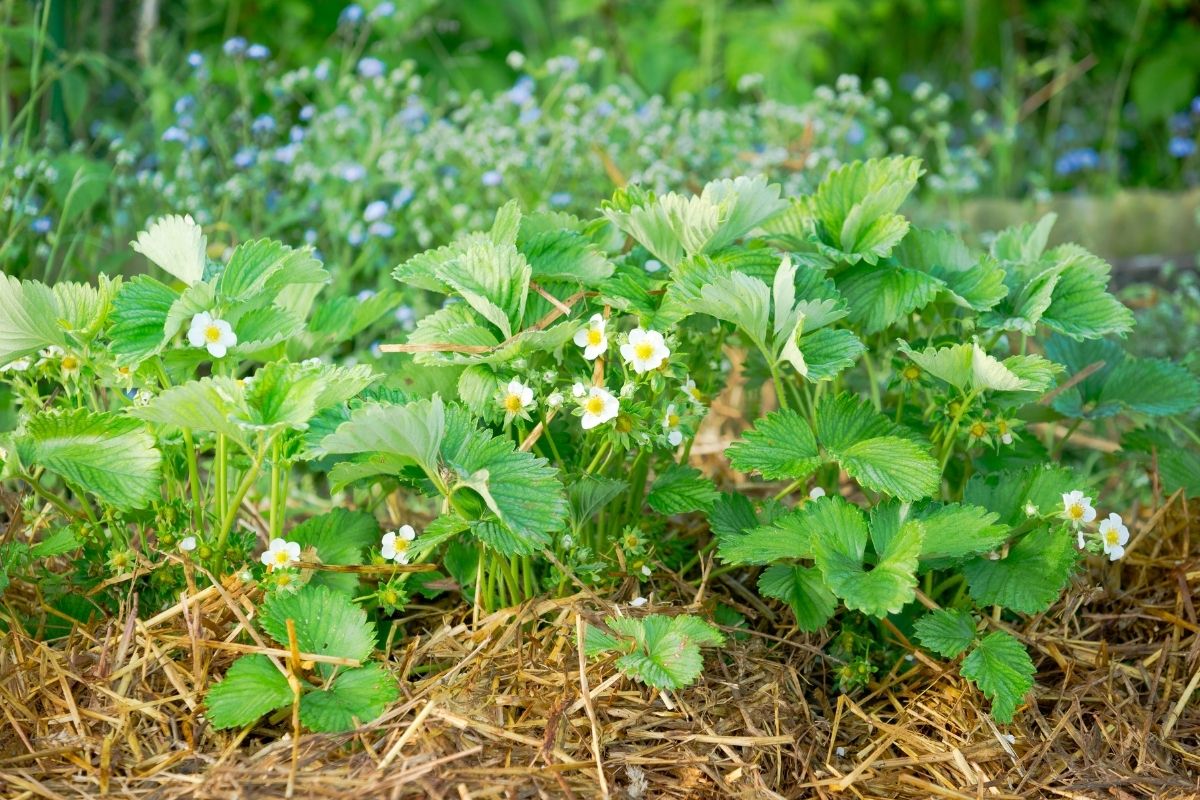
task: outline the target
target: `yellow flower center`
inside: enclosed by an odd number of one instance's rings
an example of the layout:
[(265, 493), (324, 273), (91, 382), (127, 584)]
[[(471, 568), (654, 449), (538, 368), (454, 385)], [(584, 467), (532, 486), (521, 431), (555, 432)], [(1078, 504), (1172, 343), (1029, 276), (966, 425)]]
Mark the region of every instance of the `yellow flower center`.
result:
[(1009, 429), (1007, 423), (1001, 419), (996, 422), (998, 431), (1002, 435), (1007, 433)]
[(280, 587), (289, 585), (291, 581), (291, 576), (286, 573), (282, 573), (277, 576), (276, 583)]
[(127, 366), (123, 366), (118, 368), (118, 372), (122, 377), (127, 377), (131, 374), (131, 369)]
[(634, 351), (635, 355), (638, 360), (648, 360), (654, 355), (654, 346), (648, 342), (642, 342), (634, 346)]
[(584, 406), (586, 412), (593, 415), (600, 415), (604, 409), (604, 402), (602, 398), (597, 396), (591, 396), (586, 402)]
[(978, 423), (973, 424), (970, 430), (972, 435), (978, 438), (984, 436), (986, 433), (986, 427), (982, 423)]
[(394, 544), (394, 548), (397, 553), (405, 552), (408, 548), (410, 544), (408, 540), (397, 538)]
[(906, 379), (912, 381), (918, 379), (920, 376), (920, 371), (915, 365), (907, 365), (902, 372), (902, 376)]
[(290, 556), (286, 550), (278, 550), (275, 555), (275, 563), (282, 565), (286, 565), (290, 560)]
[(698, 402), (702, 399), (698, 390), (695, 386), (691, 386), (685, 388), (686, 393), (691, 397)]
[(504, 401), (504, 406), (507, 411), (511, 413), (517, 413), (521, 411), (523, 407), (521, 399), (517, 394), (508, 394)]
[(678, 415), (672, 413), (668, 414), (666, 419), (668, 427), (673, 428), (677, 427), (680, 423), (680, 419)]
[(1082, 504), (1072, 504), (1068, 510), (1068, 515), (1075, 520), (1081, 520), (1085, 514)]
[(1118, 531), (1114, 529), (1110, 529), (1105, 534), (1106, 542), (1110, 545), (1117, 545), (1119, 541), (1119, 535)]
[(587, 337), (587, 341), (590, 346), (595, 346), (600, 344), (603, 340), (603, 333), (598, 329), (592, 328), (588, 330)]
[(79, 360), (77, 357), (68, 354), (63, 357), (61, 364), (63, 369), (68, 372), (77, 370), (79, 366)]
[(204, 334), (205, 340), (211, 343), (219, 342), (222, 334), (221, 329), (214, 325), (210, 325), (205, 328)]

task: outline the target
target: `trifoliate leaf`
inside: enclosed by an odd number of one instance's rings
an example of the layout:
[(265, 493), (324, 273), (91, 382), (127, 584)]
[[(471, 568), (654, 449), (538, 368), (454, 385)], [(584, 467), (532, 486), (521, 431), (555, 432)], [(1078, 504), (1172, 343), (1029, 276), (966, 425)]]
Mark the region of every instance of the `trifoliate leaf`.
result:
[(1013, 262), (1026, 262), (1035, 261), (1041, 257), (1048, 243), (1050, 232), (1056, 221), (1056, 213), (1045, 214), (1037, 223), (1028, 223), (1008, 228), (997, 234), (991, 249), (993, 256), (1002, 261)]
[(130, 414), (140, 419), (183, 429), (206, 431), (223, 434), (245, 448), (247, 440), (246, 431), (234, 421), (237, 416), (246, 416), (243, 398), (244, 384), (231, 378), (217, 376), (189, 382), (170, 388), (155, 396), (147, 405), (131, 409)]
[[(321, 563), (331, 565), (355, 565), (363, 563), (363, 553), (365, 548), (378, 544), (380, 540), (379, 524), (373, 515), (365, 512), (336, 508), (328, 513), (310, 518), (294, 528), (287, 535), (288, 540), (296, 542), (303, 548), (314, 548)], [(308, 585), (322, 585), (349, 595), (356, 591), (360, 581), (355, 574), (315, 570)]]
[(755, 524), (744, 531), (720, 533), (716, 531), (718, 538), (718, 555), (725, 563), (763, 565), (786, 559), (811, 558), (813, 531), (821, 531), (830, 521), (826, 515), (832, 507), (827, 504), (807, 503), (802, 507), (783, 515), (764, 525)]
[(640, 619), (609, 617), (604, 622), (613, 632), (606, 632), (589, 625), (584, 644), (586, 654), (593, 657), (611, 651), (622, 653), (614, 664), (625, 675), (658, 689), (679, 689), (693, 682), (702, 669), (701, 646), (717, 646), (725, 640), (717, 629), (700, 619), (687, 616), (670, 617), (653, 614)]
[(265, 297), (272, 297), (286, 286), (300, 284), (321, 284), (328, 280), (328, 274), (314, 256), (311, 248), (294, 249), (274, 240), (258, 239), (240, 244), (234, 251), (228, 264), (223, 268), (214, 285), (217, 295), (226, 302), (243, 302)]
[(404, 405), (369, 405), (353, 410), (349, 419), (322, 442), (322, 448), (330, 454), (381, 453), (395, 460), (417, 464), (429, 475), (436, 473), (445, 423), (444, 404), (436, 394), (432, 399), (415, 401)]
[(656, 478), (647, 496), (647, 504), (658, 513), (669, 515), (708, 510), (720, 495), (711, 481), (704, 477), (699, 470), (688, 466), (675, 464), (671, 466)]
[(917, 514), (925, 529), (920, 557), (927, 560), (960, 558), (994, 550), (1007, 539), (1009, 532), (1008, 525), (997, 524), (998, 515), (979, 506), (951, 504), (931, 508)]
[(818, 568), (789, 565), (775, 565), (764, 571), (758, 581), (758, 588), (761, 594), (783, 601), (791, 608), (795, 616), (798, 630), (808, 632), (814, 632), (824, 627), (837, 608), (837, 599), (824, 583)]
[(808, 423), (800, 414), (785, 409), (771, 413), (756, 422), (754, 427), (743, 435), (742, 440), (732, 445), (725, 451), (732, 467), (741, 472), (757, 472), (767, 480), (800, 478), (812, 473), (822, 462), (815, 437)]
[(28, 419), (23, 432), (15, 438), (16, 449), (22, 464), (40, 466), (64, 479), (74, 488), (92, 493), (104, 502), (121, 509), (144, 508), (159, 495), (161, 454), (155, 447), (154, 439), (139, 421), (112, 413), (96, 413), (81, 408), (70, 412), (39, 412)]
[(337, 674), (327, 689), (312, 690), (302, 696), (300, 706), (300, 718), (304, 725), (313, 731), (335, 733), (350, 731), (379, 717), (390, 703), (394, 702), (399, 695), (395, 679), (378, 664), (370, 664), (363, 667), (343, 670)]
[(831, 172), (821, 182), (811, 200), (822, 241), (839, 252), (850, 264), (862, 260), (874, 264), (880, 257), (887, 256), (908, 231), (908, 221), (897, 211), (914, 187), (922, 171), (920, 159), (895, 157), (849, 163)]
[(1025, 647), (1007, 632), (995, 631), (982, 639), (976, 647), (964, 660), (961, 667), (962, 675), (972, 681), (992, 703), (991, 714), (999, 723), (1011, 723), (1016, 708), (1033, 685), (1034, 665)]
[(581, 283), (585, 285), (597, 285), (611, 277), (615, 269), (614, 265), (595, 244), (577, 232), (565, 230), (553, 230), (538, 233), (527, 239), (523, 238), (518, 246), (531, 267), (533, 279), (537, 281), (568, 281)]
[(1123, 334), (1132, 329), (1134, 321), (1132, 312), (1106, 290), (1111, 269), (1107, 263), (1077, 245), (1067, 244), (1055, 248), (1048, 256), (1058, 264), (1060, 272), (1050, 303), (1041, 316), (1041, 322), (1053, 330), (1076, 339), (1093, 339), (1115, 334)]
[(979, 258), (973, 254), (962, 239), (950, 231), (912, 228), (891, 254), (891, 261), (902, 267), (924, 271), (944, 284), (944, 291), (951, 301), (961, 307), (979, 311), (989, 310), (1007, 295), (1008, 290), (1004, 283), (1004, 271), (993, 257)]
[(994, 560), (987, 557), (976, 558), (962, 566), (973, 599), (981, 606), (997, 605), (1027, 614), (1039, 613), (1052, 605), (1069, 581), (1078, 561), (1074, 535), (1062, 529), (1037, 528), (1012, 545), (1005, 558)]
[(1032, 504), (1038, 515), (1048, 515), (1062, 510), (1061, 495), (1072, 490), (1086, 488), (1074, 471), (1065, 467), (1038, 466), (983, 475), (977, 474), (972, 476), (964, 491), (964, 503), (980, 506), (997, 514), (1001, 522), (1015, 527), (1027, 519), (1026, 504)]
[(920, 351), (915, 350), (902, 340), (899, 349), (924, 371), (965, 393), (972, 391), (1017, 392), (1039, 392), (1049, 387), (1054, 374), (1054, 367), (1039, 356), (1013, 356), (1002, 362), (989, 355), (977, 343), (964, 343), (938, 348), (931, 347)]
[(1054, 336), (1046, 342), (1046, 352), (1050, 358), (1066, 366), (1069, 373), (1073, 375), (1098, 363), (1103, 365), (1087, 377), (1059, 394), (1053, 403), (1055, 409), (1067, 416), (1098, 419), (1129, 411), (1155, 416), (1167, 416), (1186, 412), (1200, 405), (1200, 383), (1185, 367), (1163, 359), (1143, 359), (1128, 355), (1116, 342), (1101, 340), (1076, 342), (1063, 336)]
[(716, 279), (702, 289), (699, 299), (692, 304), (692, 311), (704, 314), (733, 323), (761, 350), (767, 353), (769, 346), (768, 338), (771, 310), (771, 293), (767, 285), (762, 281), (739, 272), (734, 272)]
[(210, 688), (205, 701), (208, 719), (215, 728), (220, 729), (244, 726), (256, 721), (267, 713), (291, 705), (295, 698), (287, 679), (265, 654), (252, 654), (240, 657), (231, 665), (224, 678)]
[[(818, 521), (814, 517), (812, 545), (814, 562), (820, 570), (826, 585), (850, 608), (878, 617), (897, 612), (915, 596), (917, 566), (923, 535), (921, 522), (908, 520), (886, 535), (877, 536), (874, 528), (869, 532), (866, 520), (860, 511), (839, 497), (819, 499), (814, 505), (828, 508), (831, 513), (823, 514), (826, 522), (818, 528)], [(873, 563), (866, 563), (866, 546), (870, 537), (876, 551)]]
[(111, 352), (116, 356), (119, 363), (134, 363), (160, 351), (167, 341), (176, 331), (167, 332), (167, 319), (172, 307), (181, 295), (152, 277), (138, 276), (123, 283), (113, 301), (110, 317), (111, 326), (108, 333)]
[(975, 640), (976, 635), (974, 619), (968, 612), (956, 609), (940, 609), (927, 614), (916, 621), (914, 625), (916, 636), (921, 645), (945, 658), (954, 658), (966, 650)]
[[(268, 595), (260, 609), (260, 623), (264, 631), (283, 647), (289, 646), (287, 619), (294, 620), (297, 644), (301, 653), (341, 657), (361, 662), (366, 662), (375, 648), (375, 630), (368, 622), (365, 611), (344, 594), (324, 586), (316, 586), (309, 584), (293, 592), (274, 592)], [(332, 674), (334, 668), (330, 664), (321, 663), (316, 666), (325, 675)]]
[(495, 326), (504, 338), (510, 337), (520, 326), (525, 310), (531, 276), (531, 267), (522, 254), (512, 244), (497, 244), (490, 240), (470, 242), (457, 257), (437, 266), (437, 276), (462, 297), (470, 307)]
[(877, 265), (864, 262), (854, 266), (839, 275), (836, 282), (839, 290), (848, 302), (850, 311), (849, 319), (867, 334), (878, 333), (908, 318), (914, 312), (934, 301), (943, 289), (942, 282), (923, 272), (884, 265)]
[(64, 554), (80, 548), (81, 544), (78, 531), (72, 527), (61, 527), (31, 547), (28, 554), (33, 558), (48, 558)]

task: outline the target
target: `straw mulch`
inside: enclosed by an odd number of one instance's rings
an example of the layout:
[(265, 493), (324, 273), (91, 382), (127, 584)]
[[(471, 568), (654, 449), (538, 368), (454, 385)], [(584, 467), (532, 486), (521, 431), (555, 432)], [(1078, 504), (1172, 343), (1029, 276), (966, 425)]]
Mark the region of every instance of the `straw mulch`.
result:
[[(244, 627), (254, 617), (254, 589), (234, 582), (197, 591), (173, 608), (145, 618), (131, 614), (52, 643), (6, 633), (0, 653), (0, 798), (133, 797), (137, 798), (400, 797), (717, 798), (831, 797), (976, 798), (1200, 797), (1200, 627), (1191, 591), (1200, 577), (1200, 515), (1177, 496), (1137, 526), (1128, 556), (1116, 566), (1097, 561), (1057, 607), (1013, 630), (1034, 649), (1038, 686), (1012, 726), (998, 726), (989, 719), (983, 699), (947, 665), (911, 649), (858, 696), (840, 696), (832, 689), (835, 664), (822, 650), (823, 641), (791, 630), (787, 611), (765, 605), (728, 575), (692, 585), (670, 577), (660, 583), (648, 609), (672, 613), (719, 598), (747, 615), (751, 629), (706, 658), (706, 672), (694, 687), (675, 693), (656, 693), (622, 678), (608, 662), (584, 662), (577, 641), (584, 622), (616, 609), (588, 591), (472, 619), (469, 611), (415, 608), (387, 658), (401, 682), (403, 698), (381, 720), (350, 735), (293, 735), (289, 715), (240, 732), (215, 732), (203, 721), (203, 690), (246, 647)], [(10, 590), (5, 618), (24, 596)]]

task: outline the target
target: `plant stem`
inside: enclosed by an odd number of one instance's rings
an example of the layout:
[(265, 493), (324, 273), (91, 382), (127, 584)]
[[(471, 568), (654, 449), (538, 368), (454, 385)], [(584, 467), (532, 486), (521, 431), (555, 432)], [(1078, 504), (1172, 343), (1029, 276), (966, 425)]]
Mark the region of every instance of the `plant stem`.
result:
[(264, 443), (259, 449), (250, 467), (247, 471), (239, 485), (232, 502), (224, 515), (214, 549), (216, 556), (215, 563), (218, 572), (224, 565), (224, 552), (229, 534), (236, 519), (239, 508), (247, 493), (258, 477), (260, 469), (268, 450), (268, 443)]

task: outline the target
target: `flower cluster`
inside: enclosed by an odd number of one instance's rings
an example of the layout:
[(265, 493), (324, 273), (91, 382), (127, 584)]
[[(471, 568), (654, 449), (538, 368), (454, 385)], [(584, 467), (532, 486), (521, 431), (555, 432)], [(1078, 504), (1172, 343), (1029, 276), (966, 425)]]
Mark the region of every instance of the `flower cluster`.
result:
[[(1063, 516), (1076, 531), (1078, 548), (1082, 550), (1087, 549), (1089, 538), (1087, 527), (1096, 520), (1097, 513), (1092, 504), (1092, 498), (1083, 494), (1079, 489), (1062, 494)], [(1115, 561), (1124, 556), (1130, 534), (1120, 515), (1114, 512), (1100, 522), (1098, 526), (1097, 537), (1103, 553), (1109, 557), (1110, 561)]]

